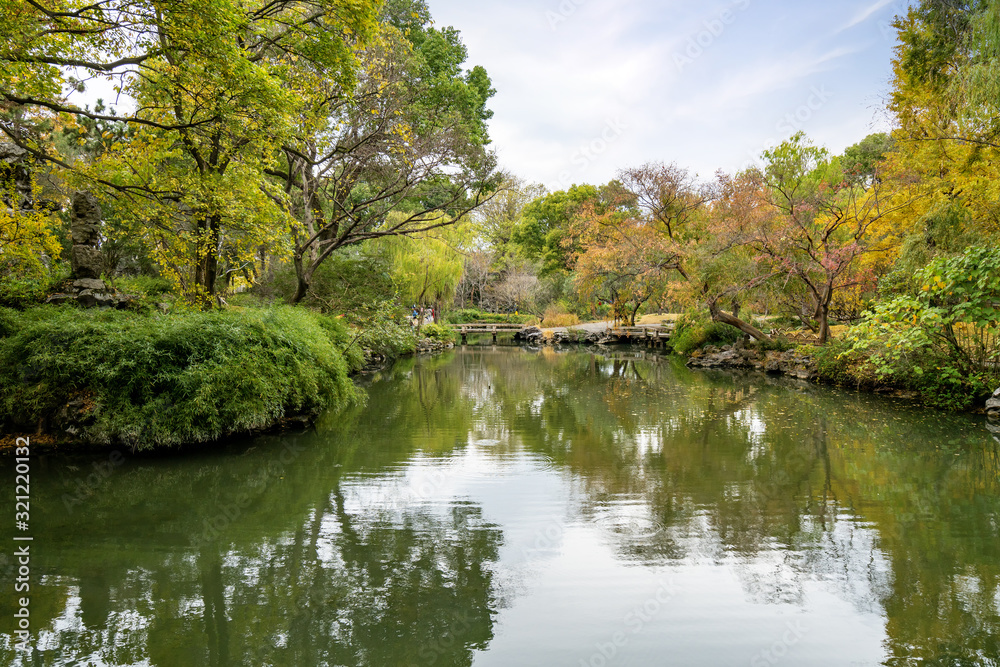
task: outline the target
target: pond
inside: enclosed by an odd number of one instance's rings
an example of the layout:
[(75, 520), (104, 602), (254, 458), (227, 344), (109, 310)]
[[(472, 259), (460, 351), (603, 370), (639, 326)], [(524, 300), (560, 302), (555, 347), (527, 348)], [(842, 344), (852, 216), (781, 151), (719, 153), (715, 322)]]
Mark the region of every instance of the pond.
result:
[[(603, 353), (472, 347), (443, 356), (404, 361), (366, 381), (368, 404), (323, 419), (307, 433), (267, 436), (207, 452), (157, 457), (115, 453), (85, 457), (43, 456), (32, 459), (31, 624), (33, 655), (14, 651), (13, 549), (1, 556), (0, 665), (552, 666), (1000, 665), (1000, 458), (983, 418), (921, 410), (887, 399), (763, 376), (689, 371), (678, 360), (627, 349)], [(3, 487), (13, 496), (13, 460), (2, 461)]]

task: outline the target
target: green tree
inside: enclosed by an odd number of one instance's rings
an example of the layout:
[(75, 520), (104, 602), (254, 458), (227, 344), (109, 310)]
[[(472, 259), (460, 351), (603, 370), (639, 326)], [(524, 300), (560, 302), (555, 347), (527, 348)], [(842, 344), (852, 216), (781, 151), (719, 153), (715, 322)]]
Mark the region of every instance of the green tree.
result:
[[(300, 87), (320, 92), (299, 121), (299, 131), (283, 147), (282, 165), (269, 171), (291, 195), (294, 245), (292, 255), (298, 279), (295, 302), (305, 297), (317, 268), (337, 249), (379, 237), (420, 234), (459, 221), (493, 194), (495, 158), (486, 147), (489, 141), (485, 123), (492, 113), (484, 106), (493, 92), (484, 69), (461, 70), (468, 54), (456, 30), (431, 28), (429, 15), (423, 2), (394, 2), (383, 11), (379, 36), (358, 54), (361, 67), (356, 87), (344, 90), (306, 71)], [(402, 216), (390, 216), (391, 211), (406, 213)]]
[[(462, 229), (449, 227), (450, 223), (442, 223), (435, 231), (418, 236), (408, 235), (382, 238), (379, 242), (386, 250), (391, 260), (393, 281), (404, 304), (414, 303), (422, 306), (434, 304), (439, 312), (445, 304), (453, 299), (463, 274), (463, 254), (457, 249)], [(420, 316), (418, 327), (423, 324), (424, 317)], [(394, 216), (401, 217), (402, 213)]]
[(566, 244), (574, 216), (586, 205), (600, 204), (601, 192), (595, 185), (573, 185), (566, 191), (560, 191), (540, 197), (524, 207), (521, 220), (514, 229), (511, 239), (526, 257), (542, 264), (543, 274), (569, 270), (573, 249)]
[[(0, 52), (0, 97), (9, 105), (0, 128), (17, 143), (41, 158), (68, 168), (72, 166), (53, 151), (40, 126), (23, 123), (25, 116), (63, 113), (98, 121), (118, 122), (136, 128), (131, 140), (107, 152), (83, 174), (115, 194), (131, 198), (136, 233), (147, 235), (166, 271), (203, 305), (211, 304), (224, 260), (239, 266), (263, 243), (281, 244), (288, 225), (279, 192), (263, 176), (307, 100), (290, 84), (298, 63), (308, 62), (310, 67), (343, 88), (354, 87), (354, 48), (372, 37), (377, 27), (376, 1), (286, 0), (247, 3), (230, 0), (93, 4), (68, 0), (44, 4), (17, 0), (0, 25), (2, 35), (22, 32)], [(117, 80), (119, 90), (135, 99), (136, 111), (115, 116), (74, 106), (61, 96), (69, 66), (84, 73), (84, 77), (105, 76)]]

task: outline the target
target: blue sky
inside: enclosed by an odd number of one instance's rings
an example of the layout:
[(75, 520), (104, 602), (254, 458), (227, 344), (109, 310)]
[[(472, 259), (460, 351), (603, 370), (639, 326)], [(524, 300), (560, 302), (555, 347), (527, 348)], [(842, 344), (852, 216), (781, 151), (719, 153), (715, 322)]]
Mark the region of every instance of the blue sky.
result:
[(906, 0), (837, 0), (833, 2), (774, 0), (631, 0), (427, 0), (437, 25), (459, 28), (469, 51), (469, 64), (486, 67), (498, 92), (492, 103), (491, 135), (503, 167), (556, 191), (575, 183), (604, 183), (619, 169), (653, 160), (676, 162), (709, 179), (717, 169), (732, 171), (751, 164), (763, 150), (801, 129), (817, 143), (837, 153), (874, 131), (888, 130), (891, 120), (883, 109), (891, 87), (892, 17), (906, 10)]

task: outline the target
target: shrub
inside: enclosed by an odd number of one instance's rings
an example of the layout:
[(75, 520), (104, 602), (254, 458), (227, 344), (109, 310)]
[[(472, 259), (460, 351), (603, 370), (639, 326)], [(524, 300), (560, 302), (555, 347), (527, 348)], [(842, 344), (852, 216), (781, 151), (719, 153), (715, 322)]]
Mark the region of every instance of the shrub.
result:
[[(302, 304), (329, 314), (347, 314), (351, 316), (366, 317), (374, 314), (381, 309), (385, 301), (397, 302), (397, 289), (392, 280), (390, 258), (373, 246), (366, 244), (364, 246), (343, 248), (331, 254), (317, 269), (312, 277), (309, 290)], [(297, 288), (297, 280), (294, 269), (289, 263), (278, 267), (273, 282), (256, 285), (254, 291), (261, 297), (269, 300), (276, 296), (286, 302), (290, 302)]]
[(69, 277), (71, 271), (67, 265), (57, 264), (51, 269), (35, 275), (21, 276), (14, 274), (0, 276), (0, 306), (22, 309), (41, 304), (50, 294), (57, 290), (59, 285)]
[(416, 347), (416, 336), (414, 328), (408, 323), (401, 323), (393, 319), (385, 318), (378, 318), (366, 322), (360, 329), (358, 343), (362, 349), (372, 354), (393, 358), (406, 354), (414, 352)]
[(122, 277), (115, 280), (115, 286), (124, 293), (136, 296), (149, 298), (161, 296), (168, 293), (172, 290), (173, 286), (169, 280), (164, 278), (139, 275), (140, 276)]
[(676, 353), (683, 355), (688, 355), (695, 350), (710, 344), (718, 345), (733, 344), (744, 336), (738, 329), (728, 325), (711, 321), (701, 314), (686, 314), (677, 321), (670, 343)]
[(439, 324), (431, 324), (423, 325), (419, 332), (422, 337), (445, 343), (452, 343), (456, 341), (457, 337), (456, 333), (449, 327)]
[(498, 324), (506, 323), (515, 324), (531, 324), (536, 322), (537, 318), (533, 315), (520, 313), (516, 314), (510, 313), (506, 314), (494, 313), (490, 313), (473, 308), (455, 310), (445, 315), (444, 319), (447, 323), (456, 324), (481, 323)]
[(554, 304), (546, 309), (541, 325), (547, 327), (566, 327), (576, 325), (580, 323), (580, 318), (575, 314), (567, 312), (561, 306), (561, 304)]
[(152, 315), (46, 306), (15, 314), (6, 311), (0, 319), (5, 335), (0, 341), (0, 420), (7, 426), (32, 428), (43, 422), (65, 427), (66, 417), (59, 414), (71, 402), (83, 408), (72, 425), (77, 431), (74, 440), (96, 444), (124, 443), (142, 449), (216, 440), (227, 435), (272, 427), (286, 416), (315, 413), (359, 399), (342, 348), (345, 333), (338, 326), (302, 308), (248, 309), (217, 312)]
[(784, 335), (778, 335), (780, 336), (774, 337), (769, 341), (755, 341), (754, 346), (761, 351), (769, 351), (786, 352), (796, 348), (797, 344), (790, 342)]

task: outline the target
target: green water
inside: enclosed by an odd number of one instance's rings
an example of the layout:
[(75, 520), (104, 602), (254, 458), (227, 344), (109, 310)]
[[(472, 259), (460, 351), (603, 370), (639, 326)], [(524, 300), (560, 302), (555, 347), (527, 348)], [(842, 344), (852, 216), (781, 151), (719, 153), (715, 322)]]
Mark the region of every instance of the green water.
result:
[[(32, 461), (31, 655), (14, 652), (13, 547), (0, 556), (0, 665), (593, 666), (1000, 665), (1000, 493), (998, 448), (983, 419), (916, 410), (889, 400), (759, 376), (690, 372), (673, 360), (627, 351), (608, 355), (473, 348), (442, 357), (404, 362), (370, 380), (368, 406), (323, 419), (315, 432), (265, 437), (220, 451), (156, 458), (131, 456), (39, 457)], [(13, 461), (0, 464), (5, 498), (13, 497)]]

